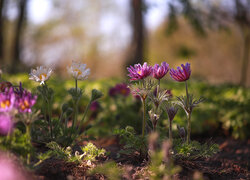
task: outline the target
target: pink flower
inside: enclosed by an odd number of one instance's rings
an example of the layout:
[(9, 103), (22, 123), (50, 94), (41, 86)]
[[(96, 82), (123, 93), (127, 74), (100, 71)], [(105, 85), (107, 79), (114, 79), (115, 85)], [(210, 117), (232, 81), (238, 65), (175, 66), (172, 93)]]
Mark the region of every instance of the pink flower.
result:
[(20, 165), (19, 165), (12, 160), (8, 155), (5, 155), (5, 153), (0, 152), (0, 179), (3, 180), (25, 180), (32, 179), (27, 177), (26, 177), (21, 169)]
[(147, 65), (146, 61), (143, 65), (142, 67), (141, 64), (135, 64), (133, 68), (133, 66), (128, 67), (127, 69), (129, 73), (128, 76), (131, 77), (130, 81), (140, 80), (145, 78), (149, 76), (150, 74), (151, 76), (152, 71), (152, 67), (148, 65)]
[(153, 68), (153, 72), (152, 76), (157, 79), (158, 79), (158, 80), (162, 78), (168, 73), (169, 69), (169, 65), (165, 62), (161, 63), (161, 67), (159, 64), (155, 64)]
[(117, 95), (121, 95), (125, 97), (129, 95), (130, 93), (130, 89), (129, 89), (127, 84), (123, 83), (124, 84), (118, 84), (114, 87), (110, 88), (109, 93), (110, 96), (113, 97)]
[(188, 80), (191, 74), (190, 64), (188, 63), (186, 63), (185, 66), (182, 64), (181, 65), (182, 69), (179, 67), (177, 67), (177, 70), (172, 69), (170, 70), (170, 74), (172, 78), (173, 79), (177, 81), (182, 82)]
[(98, 101), (93, 101), (95, 102), (92, 102), (90, 106), (90, 110), (93, 112), (97, 112), (100, 107), (100, 105)]
[(0, 134), (2, 135), (6, 135), (10, 132), (12, 131), (13, 127), (13, 123), (11, 118), (10, 115), (9, 115), (6, 113), (0, 113)]
[(15, 95), (12, 87), (8, 89), (7, 87), (4, 92), (0, 92), (0, 112), (7, 112), (11, 110), (12, 110), (13, 106), (15, 102)]
[(37, 96), (33, 96), (30, 92), (22, 88), (22, 84), (20, 83), (19, 89), (18, 87), (15, 92), (16, 93), (16, 97), (15, 106), (21, 114), (22, 113), (30, 113), (32, 112), (31, 108), (33, 107), (36, 102)]

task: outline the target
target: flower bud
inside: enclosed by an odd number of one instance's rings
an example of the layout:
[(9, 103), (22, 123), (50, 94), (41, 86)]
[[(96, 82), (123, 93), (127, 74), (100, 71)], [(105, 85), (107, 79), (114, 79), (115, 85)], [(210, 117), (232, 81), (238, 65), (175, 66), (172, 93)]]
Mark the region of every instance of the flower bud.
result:
[(69, 107), (70, 106), (66, 103), (65, 102), (62, 106), (62, 111), (65, 112), (66, 112)]
[(94, 101), (102, 97), (103, 95), (103, 93), (101, 91), (94, 89), (92, 91), (91, 97), (91, 101)]

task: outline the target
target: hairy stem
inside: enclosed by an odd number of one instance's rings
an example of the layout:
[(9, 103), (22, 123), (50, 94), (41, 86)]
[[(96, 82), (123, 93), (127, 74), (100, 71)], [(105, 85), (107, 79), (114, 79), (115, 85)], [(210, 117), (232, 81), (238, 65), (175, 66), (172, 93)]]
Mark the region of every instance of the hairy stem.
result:
[(51, 139), (53, 139), (53, 135), (52, 122), (51, 118), (52, 116), (51, 106), (50, 103), (51, 105), (50, 101), (50, 99), (47, 103), (48, 111), (48, 120), (50, 128), (50, 133)]
[(172, 143), (172, 120), (169, 119), (169, 139)]
[(78, 131), (77, 132), (79, 133), (82, 126), (85, 118), (89, 109), (92, 102), (92, 100), (90, 100), (84, 112), (83, 118), (82, 119), (78, 128)]
[(191, 114), (192, 113), (188, 114), (188, 118), (187, 131), (187, 140), (186, 141), (188, 145), (190, 142), (191, 128)]
[(143, 109), (143, 116), (142, 129), (142, 137), (144, 137), (145, 133), (146, 119), (146, 104), (145, 99), (142, 99)]
[[(30, 124), (26, 124), (26, 135), (27, 139), (26, 139), (30, 144), (31, 139), (30, 134)], [(30, 153), (28, 153), (27, 156), (27, 162), (26, 160), (28, 166), (30, 163)]]
[(75, 87), (77, 93), (78, 84), (77, 86), (77, 79), (75, 77)]
[(191, 117), (190, 104), (189, 99), (188, 86), (187, 81), (185, 81), (186, 91), (186, 95), (187, 99), (185, 100), (187, 101), (186, 104), (187, 107), (186, 107), (188, 111), (188, 116), (187, 114), (188, 118), (187, 116), (188, 119), (187, 128), (187, 139), (186, 141), (188, 145), (190, 142), (191, 127)]
[[(78, 100), (75, 100), (74, 103), (74, 116), (71, 128), (72, 128), (72, 130), (71, 135), (74, 129), (75, 124), (77, 120), (78, 112)], [(75, 78), (75, 93), (78, 94), (78, 93), (77, 90), (78, 92), (77, 78)]]

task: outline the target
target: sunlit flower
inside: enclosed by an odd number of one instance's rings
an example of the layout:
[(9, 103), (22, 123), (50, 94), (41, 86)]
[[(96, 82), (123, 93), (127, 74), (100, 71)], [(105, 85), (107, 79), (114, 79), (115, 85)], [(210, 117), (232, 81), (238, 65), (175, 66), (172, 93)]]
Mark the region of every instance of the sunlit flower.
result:
[(181, 67), (177, 67), (177, 70), (172, 69), (170, 70), (170, 74), (172, 78), (173, 79), (180, 82), (188, 80), (191, 74), (190, 64), (188, 63), (184, 64), (186, 65), (181, 64)]
[(16, 97), (15, 106), (21, 114), (22, 113), (30, 113), (32, 112), (31, 109), (36, 102), (37, 96), (33, 96), (30, 92), (22, 88), (22, 84), (20, 83), (19, 89), (18, 87), (15, 92), (16, 93)]
[(51, 68), (47, 68), (42, 66), (38, 67), (36, 68), (38, 69), (32, 69), (30, 74), (28, 75), (30, 75), (29, 79), (32, 80), (39, 82), (42, 82), (39, 84), (44, 84), (45, 81), (48, 80), (51, 75), (53, 71)]
[(166, 62), (162, 62), (164, 63), (161, 63), (161, 67), (159, 64), (155, 64), (153, 67), (153, 72), (152, 76), (157, 79), (158, 79), (158, 80), (162, 78), (168, 73), (169, 69), (169, 66)]
[(117, 95), (121, 95), (126, 97), (127, 96), (130, 94), (130, 89), (129, 89), (127, 84), (123, 83), (124, 84), (118, 84), (114, 87), (110, 88), (109, 93), (110, 96), (113, 97)]
[(73, 61), (71, 66), (69, 67), (68, 68), (69, 75), (70, 73), (74, 78), (78, 80), (82, 80), (87, 79), (89, 74), (90, 74), (90, 69), (88, 69), (90, 68), (86, 69), (86, 64), (80, 63)]
[(14, 88), (9, 88), (11, 89), (5, 89), (5, 92), (1, 92), (0, 95), (0, 112), (6, 112), (10, 111), (13, 107), (15, 102), (15, 95), (13, 89)]
[(2, 135), (6, 135), (10, 132), (11, 132), (13, 127), (13, 123), (11, 118), (9, 114), (5, 113), (0, 113), (0, 134)]
[(151, 76), (152, 71), (152, 67), (148, 65), (147, 65), (146, 61), (143, 65), (142, 67), (141, 64), (135, 64), (133, 68), (133, 66), (128, 67), (127, 69), (129, 73), (128, 76), (131, 77), (130, 81), (140, 80), (145, 78), (149, 76), (150, 74)]

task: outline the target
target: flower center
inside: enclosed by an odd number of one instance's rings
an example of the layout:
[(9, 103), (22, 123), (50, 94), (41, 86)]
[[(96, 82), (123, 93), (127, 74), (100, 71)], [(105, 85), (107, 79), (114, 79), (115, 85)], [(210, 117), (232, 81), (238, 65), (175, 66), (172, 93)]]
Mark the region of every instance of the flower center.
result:
[(6, 101), (2, 101), (0, 105), (1, 108), (5, 108), (10, 106), (10, 101), (8, 100), (4, 100)]
[(20, 108), (23, 110), (28, 109), (30, 106), (29, 102), (26, 100), (20, 104)]
[(127, 93), (126, 89), (121, 89), (120, 93), (121, 91), (121, 94), (126, 95)]
[(74, 69), (74, 72), (77, 72), (77, 76), (81, 75), (83, 73), (78, 69)]
[(43, 74), (40, 74), (39, 78), (41, 79), (39, 80), (43, 80), (43, 76), (45, 79), (47, 76), (47, 74), (45, 73), (41, 73)]
[(142, 75), (142, 70), (137, 71), (138, 74), (141, 75)]

